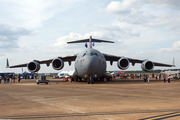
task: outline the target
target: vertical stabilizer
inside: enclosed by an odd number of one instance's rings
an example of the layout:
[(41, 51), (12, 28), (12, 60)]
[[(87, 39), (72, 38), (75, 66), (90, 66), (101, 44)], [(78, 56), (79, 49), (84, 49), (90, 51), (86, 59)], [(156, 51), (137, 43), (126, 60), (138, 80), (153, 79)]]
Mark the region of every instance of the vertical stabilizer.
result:
[(92, 36), (90, 36), (89, 41), (89, 47), (92, 48)]

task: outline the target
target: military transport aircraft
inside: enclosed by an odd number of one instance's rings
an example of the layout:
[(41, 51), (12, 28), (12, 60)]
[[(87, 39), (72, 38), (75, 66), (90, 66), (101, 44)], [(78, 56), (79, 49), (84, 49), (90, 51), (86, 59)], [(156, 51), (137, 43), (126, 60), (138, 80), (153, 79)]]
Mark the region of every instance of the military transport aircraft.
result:
[(94, 84), (94, 80), (101, 79), (108, 78), (108, 75), (106, 73), (106, 61), (110, 61), (111, 66), (115, 60), (117, 63), (118, 68), (124, 70), (128, 68), (130, 63), (134, 66), (136, 62), (137, 63), (141, 63), (141, 67), (143, 71), (149, 71), (153, 70), (154, 66), (174, 67), (176, 65), (172, 65), (154, 62), (147, 60), (142, 60), (129, 58), (122, 56), (118, 56), (110, 55), (102, 53), (97, 50), (92, 48), (94, 42), (98, 42), (100, 43), (102, 42), (113, 43), (115, 42), (96, 39), (95, 39), (90, 36), (90, 38), (88, 39), (78, 40), (70, 42), (66, 42), (69, 44), (76, 43), (85, 43), (86, 48), (87, 46), (87, 42), (89, 42), (89, 48), (87, 48), (81, 52), (77, 54), (70, 56), (62, 57), (58, 57), (54, 59), (44, 60), (40, 61), (38, 60), (34, 60), (31, 62), (24, 64), (9, 66), (8, 58), (7, 61), (7, 68), (27, 67), (30, 72), (38, 72), (40, 69), (40, 64), (46, 64), (49, 68), (50, 62), (52, 65), (53, 69), (57, 70), (61, 70), (64, 66), (64, 62), (68, 62), (70, 66), (72, 61), (75, 61), (75, 71), (72, 77), (74, 80), (81, 79), (82, 81), (82, 78), (86, 80), (87, 80), (88, 85), (90, 83)]

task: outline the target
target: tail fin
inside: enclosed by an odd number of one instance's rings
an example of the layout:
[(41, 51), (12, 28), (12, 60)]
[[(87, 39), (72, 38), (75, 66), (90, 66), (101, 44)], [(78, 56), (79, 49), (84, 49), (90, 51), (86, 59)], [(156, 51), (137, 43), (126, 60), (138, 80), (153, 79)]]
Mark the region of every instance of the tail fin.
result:
[(7, 58), (7, 63), (6, 68), (9, 68), (9, 62)]

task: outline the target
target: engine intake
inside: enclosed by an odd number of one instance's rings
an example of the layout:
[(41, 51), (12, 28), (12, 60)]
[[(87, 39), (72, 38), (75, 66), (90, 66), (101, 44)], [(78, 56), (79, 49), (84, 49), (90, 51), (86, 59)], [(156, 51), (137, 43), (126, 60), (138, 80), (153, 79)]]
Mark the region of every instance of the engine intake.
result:
[(40, 69), (40, 65), (37, 61), (33, 61), (29, 63), (28, 62), (27, 69), (28, 67), (28, 71), (33, 72), (38, 72)]
[(57, 70), (61, 70), (64, 66), (64, 62), (61, 58), (57, 58), (52, 61), (52, 65), (53, 69)]
[(149, 61), (144, 61), (141, 65), (142, 70), (148, 72), (152, 71), (154, 67), (154, 66), (153, 62)]
[(122, 58), (118, 60), (117, 63), (118, 68), (124, 70), (128, 68), (129, 66), (129, 60), (126, 58)]

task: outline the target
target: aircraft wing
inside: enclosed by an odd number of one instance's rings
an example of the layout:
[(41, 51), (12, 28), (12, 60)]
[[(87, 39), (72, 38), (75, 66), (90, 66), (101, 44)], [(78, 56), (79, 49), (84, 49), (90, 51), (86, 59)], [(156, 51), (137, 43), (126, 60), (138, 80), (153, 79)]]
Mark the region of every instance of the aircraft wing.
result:
[[(58, 57), (61, 58), (64, 62), (68, 62), (75, 61), (77, 54), (76, 55), (72, 55), (63, 57)], [(7, 68), (13, 68), (24, 67), (28, 67), (26, 66), (30, 63), (21, 64), (12, 66), (9, 66), (9, 63), (7, 58)], [(47, 60), (43, 60), (41, 61), (37, 60), (33, 60), (39, 63), (40, 64), (46, 64), (48, 67), (49, 65), (53, 60), (54, 59), (51, 59)]]
[(27, 67), (27, 64), (29, 63), (24, 63), (26, 64), (21, 64), (12, 66), (8, 66), (5, 68), (14, 68), (23, 67)]
[[(106, 60), (106, 61), (110, 61), (111, 65), (112, 65), (113, 61), (117, 61), (125, 56), (117, 56), (105, 54), (103, 54)], [(142, 63), (147, 60), (141, 60), (137, 59), (127, 58), (129, 61), (130, 62), (131, 62), (134, 67), (135, 63)], [(160, 66), (164, 67), (162, 66), (167, 67), (175, 67), (175, 65), (165, 64), (161, 63), (153, 62), (154, 66)]]

